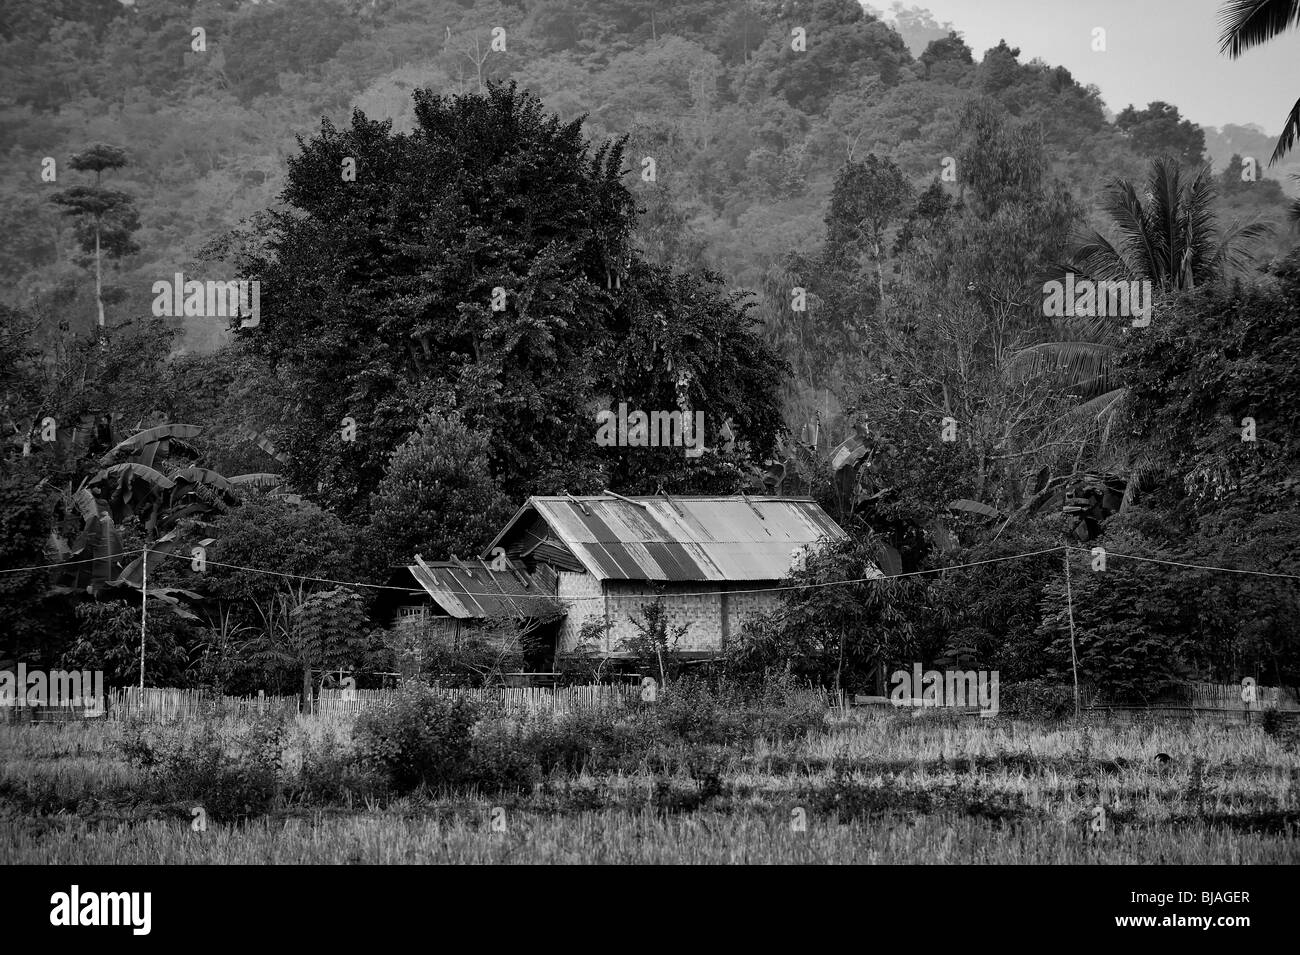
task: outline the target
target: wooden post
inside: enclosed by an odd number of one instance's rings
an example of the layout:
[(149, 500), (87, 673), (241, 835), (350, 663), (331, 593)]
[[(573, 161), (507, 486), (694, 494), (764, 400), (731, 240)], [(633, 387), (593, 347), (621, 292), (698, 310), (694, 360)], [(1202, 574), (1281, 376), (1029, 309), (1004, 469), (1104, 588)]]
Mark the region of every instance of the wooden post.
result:
[(146, 641), (147, 603), (147, 558), (148, 552), (146, 543), (142, 556), (142, 585), (141, 618), (140, 670), (140, 688), (142, 697), (144, 693)]
[(1073, 677), (1074, 685), (1075, 714), (1076, 720), (1080, 715), (1080, 704), (1074, 624), (1072, 612), (1072, 595), (1069, 558), (1070, 550), (1067, 546), (1064, 554), (1066, 587), (1067, 591), (1067, 611), (1070, 633)]

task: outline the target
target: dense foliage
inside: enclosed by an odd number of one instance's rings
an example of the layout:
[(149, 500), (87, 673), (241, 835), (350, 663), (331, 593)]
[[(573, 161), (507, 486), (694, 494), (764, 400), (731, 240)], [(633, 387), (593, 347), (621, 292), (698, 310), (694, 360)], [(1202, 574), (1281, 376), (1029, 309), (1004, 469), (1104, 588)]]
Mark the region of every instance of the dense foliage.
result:
[[(794, 571), (779, 612), (749, 621), (722, 661), (738, 678), (786, 672), (848, 690), (876, 686), (883, 666), (944, 659), (999, 669), (1010, 679), (1081, 680), (1118, 699), (1147, 699), (1188, 678), (1300, 682), (1295, 635), (1300, 437), (1289, 413), (1300, 397), (1300, 272), (1282, 179), (1259, 163), (1272, 142), (1245, 128), (1198, 129), (1171, 103), (1117, 104), (1113, 123), (1096, 89), (1001, 42), (978, 59), (950, 26), (900, 7), (891, 24), (850, 0), (658, 2), (401, 0), (257, 3), (234, 0), (61, 0), (40, 6), (0, 2), (0, 125), (17, 178), (0, 186), (0, 570), (1, 662), (101, 664), (115, 682), (135, 682), (139, 607), (148, 607), (146, 680), (241, 692), (291, 687), (314, 694), (331, 668), (374, 681), (406, 658), (371, 627), (374, 590), (395, 562), (476, 554), (528, 493), (760, 493), (765, 487), (815, 496), (850, 534)], [(1143, 328), (1116, 316), (1048, 316), (1043, 282), (1066, 269), (1095, 278), (1151, 279), (1155, 317)], [(595, 414), (621, 407), (703, 414), (702, 450), (600, 446)], [(260, 318), (154, 314), (154, 284), (240, 277), (260, 283)], [(676, 678), (672, 629), (652, 610), (633, 649), (659, 677)], [(1239, 217), (1275, 220), (1269, 234)]]

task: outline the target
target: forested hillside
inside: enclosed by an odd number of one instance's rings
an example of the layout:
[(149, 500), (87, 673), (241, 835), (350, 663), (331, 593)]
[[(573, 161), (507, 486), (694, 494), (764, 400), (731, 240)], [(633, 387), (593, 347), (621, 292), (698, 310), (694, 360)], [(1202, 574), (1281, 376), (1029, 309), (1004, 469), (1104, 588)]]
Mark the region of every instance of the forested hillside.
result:
[[(913, 187), (924, 187), (958, 149), (957, 115), (967, 98), (989, 95), (1018, 123), (1039, 123), (1050, 176), (1067, 182), (1089, 209), (1107, 176), (1136, 174), (1152, 151), (1172, 147), (1225, 168), (1233, 153), (1267, 157), (1272, 139), (1239, 126), (1211, 133), (1208, 144), (1176, 114), (1139, 116), (1124, 129), (1106, 120), (1130, 104), (1105, 104), (1065, 72), (1001, 46), (974, 64), (972, 52), (923, 12), (895, 5), (896, 31), (845, 0), (783, 4), (730, 0), (586, 0), (458, 3), (447, 0), (288, 0), (274, 3), (172, 0), (51, 0), (38, 6), (9, 0), (0, 7), (0, 143), (7, 154), (0, 195), (0, 288), (6, 303), (35, 309), (49, 324), (87, 331), (96, 311), (71, 224), (48, 199), (51, 191), (80, 182), (81, 175), (60, 164), (57, 184), (41, 180), (44, 157), (60, 162), (93, 141), (126, 147), (130, 163), (110, 178), (132, 197), (139, 220), (135, 252), (110, 259), (105, 306), (117, 322), (145, 311), (152, 280), (188, 269), (219, 270), (228, 232), (276, 201), (297, 136), (316, 132), (322, 117), (346, 125), (354, 108), (409, 131), (416, 87), (443, 92), (478, 90), (488, 81), (516, 79), (565, 120), (586, 115), (585, 133), (596, 142), (627, 135), (629, 157), (654, 156), (658, 181), (637, 187), (639, 240), (657, 263), (715, 267), (731, 284), (757, 290), (796, 253), (818, 246), (833, 176), (845, 161), (873, 153), (894, 160)], [(1269, 185), (1227, 200), (1230, 215), (1269, 214), (1278, 197)], [(778, 303), (766, 302), (773, 339), (800, 363), (820, 363), (777, 318)], [(176, 346), (211, 352), (222, 333), (210, 323), (188, 322)], [(791, 55), (790, 27), (798, 22), (811, 39), (807, 57)], [(841, 397), (843, 370), (814, 382)], [(492, 50), (492, 29), (504, 29), (504, 51)], [(195, 28), (204, 30), (203, 53), (193, 50)], [(1287, 183), (1285, 167), (1260, 172)]]

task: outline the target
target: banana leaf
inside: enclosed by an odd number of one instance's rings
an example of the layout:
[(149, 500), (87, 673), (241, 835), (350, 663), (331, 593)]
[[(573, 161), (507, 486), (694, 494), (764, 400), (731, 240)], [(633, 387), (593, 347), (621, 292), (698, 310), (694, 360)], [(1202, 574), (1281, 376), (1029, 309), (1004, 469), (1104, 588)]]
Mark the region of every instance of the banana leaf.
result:
[(288, 464), (290, 459), (288, 455), (278, 450), (271, 441), (259, 432), (247, 427), (242, 427), (242, 432), (261, 449), (282, 464)]
[(92, 492), (83, 487), (72, 496), (72, 503), (82, 517), (84, 522), (88, 522), (100, 514), (101, 508), (99, 503), (95, 498)]
[(264, 490), (269, 490), (279, 486), (284, 483), (281, 475), (277, 473), (259, 472), (231, 476), (228, 480), (231, 485), (248, 485)]
[(164, 474), (151, 467), (132, 462), (126, 462), (107, 467), (102, 470), (92, 479), (91, 484), (98, 484), (109, 478), (113, 478), (121, 482), (125, 479), (137, 478), (158, 489), (169, 490), (174, 487), (174, 482)]
[(189, 466), (176, 471), (171, 475), (171, 479), (178, 484), (183, 483), (201, 483), (211, 486), (228, 493), (233, 493), (232, 481), (214, 470), (196, 466)]
[(141, 587), (145, 566), (144, 557), (148, 557), (147, 568), (150, 574), (154, 573), (158, 567), (168, 560), (167, 556), (175, 551), (183, 542), (175, 531), (158, 540), (147, 548), (147, 552), (138, 556), (123, 568), (113, 582), (114, 585), (126, 585), (137, 588)]
[(123, 453), (139, 454), (151, 444), (171, 438), (194, 438), (203, 430), (198, 426), (183, 424), (166, 424), (142, 431), (121, 442), (99, 460), (100, 467), (108, 467)]
[(48, 546), (47, 550), (59, 560), (67, 559), (71, 552), (69, 546), (58, 534), (52, 531), (49, 535)]
[(952, 510), (956, 510), (974, 514), (989, 518), (995, 518), (999, 515), (999, 511), (989, 505), (966, 499), (959, 499), (949, 503), (948, 508)]
[(90, 578), (87, 588), (87, 593), (96, 594), (109, 585), (115, 576), (115, 568), (122, 550), (121, 538), (110, 515), (95, 518), (95, 526), (91, 533), (93, 561), (90, 566)]
[(892, 546), (881, 544), (879, 548), (879, 568), (887, 576), (896, 576), (902, 572), (900, 552)]

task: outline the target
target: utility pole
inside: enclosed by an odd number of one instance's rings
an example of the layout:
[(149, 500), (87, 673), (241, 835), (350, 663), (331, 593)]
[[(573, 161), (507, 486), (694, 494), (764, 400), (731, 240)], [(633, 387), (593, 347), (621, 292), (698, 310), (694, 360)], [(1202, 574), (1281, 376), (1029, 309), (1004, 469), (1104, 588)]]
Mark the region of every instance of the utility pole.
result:
[(1073, 676), (1074, 686), (1075, 715), (1076, 719), (1080, 717), (1080, 704), (1074, 624), (1072, 610), (1072, 594), (1069, 559), (1070, 549), (1067, 545), (1064, 555), (1066, 588), (1067, 592), (1067, 610), (1070, 632)]
[(142, 574), (141, 625), (140, 662), (140, 679), (141, 705), (143, 705), (143, 700), (145, 669), (146, 637), (147, 609), (147, 562), (148, 552), (146, 543), (142, 556)]

